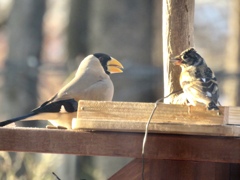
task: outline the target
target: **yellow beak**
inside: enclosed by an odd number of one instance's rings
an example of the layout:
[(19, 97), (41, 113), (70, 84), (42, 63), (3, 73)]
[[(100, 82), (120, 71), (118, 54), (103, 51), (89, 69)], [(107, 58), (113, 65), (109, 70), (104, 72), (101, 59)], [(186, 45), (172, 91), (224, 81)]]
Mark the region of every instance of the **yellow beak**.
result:
[(110, 59), (107, 63), (107, 68), (108, 70), (111, 74), (116, 73), (121, 73), (124, 71), (121, 69), (124, 69), (123, 65), (117, 60), (111, 57), (111, 61)]

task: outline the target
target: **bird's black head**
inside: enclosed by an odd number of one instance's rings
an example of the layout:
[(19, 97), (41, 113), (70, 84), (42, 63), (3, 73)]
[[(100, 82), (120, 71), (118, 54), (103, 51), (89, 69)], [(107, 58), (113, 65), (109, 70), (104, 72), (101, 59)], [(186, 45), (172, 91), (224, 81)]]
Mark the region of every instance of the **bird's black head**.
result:
[(203, 58), (198, 54), (194, 48), (190, 48), (185, 50), (181, 53), (181, 54), (177, 56), (172, 60), (170, 61), (174, 62), (175, 65), (192, 66), (201, 65), (203, 62), (204, 64)]
[(94, 53), (93, 55), (98, 59), (99, 59), (100, 62), (103, 67), (103, 68), (107, 75), (114, 73), (120, 73), (124, 71), (122, 71), (123, 67), (122, 64), (120, 62), (106, 54), (102, 53)]
[(96, 54), (92, 54), (97, 58), (98, 58), (100, 62), (104, 69), (105, 72), (107, 72), (105, 73), (109, 75), (111, 73), (108, 71), (107, 64), (109, 60), (110, 62), (111, 58), (109, 55), (102, 53), (94, 53)]

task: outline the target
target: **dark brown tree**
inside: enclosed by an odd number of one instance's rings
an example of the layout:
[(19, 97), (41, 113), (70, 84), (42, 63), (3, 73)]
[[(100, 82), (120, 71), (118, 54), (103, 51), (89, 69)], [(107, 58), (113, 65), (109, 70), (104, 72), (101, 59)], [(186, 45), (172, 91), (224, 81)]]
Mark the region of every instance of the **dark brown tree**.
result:
[[(40, 57), (42, 42), (42, 23), (45, 10), (45, 0), (26, 0), (22, 1), (14, 1), (14, 2), (8, 23), (7, 22), (8, 34), (9, 52), (5, 64), (3, 94), (4, 99), (1, 107), (7, 119), (10, 118), (25, 114), (37, 106), (37, 99), (38, 95), (37, 91), (38, 73), (38, 67), (40, 63)], [(11, 167), (11, 171), (2, 172), (0, 178), (4, 179), (4, 175), (8, 179), (10, 176), (15, 179), (19, 178), (28, 179), (32, 179), (32, 173), (27, 171), (26, 164), (26, 159), (32, 159), (34, 155), (20, 155), (17, 153), (9, 153)], [(5, 160), (4, 163), (8, 163)], [(18, 165), (15, 164), (17, 161)]]
[(70, 72), (76, 69), (76, 65), (78, 66), (79, 62), (76, 62), (75, 59), (79, 55), (81, 59), (87, 55), (88, 51), (87, 41), (88, 37), (88, 23), (90, 15), (89, 8), (90, 1), (86, 0), (71, 0), (70, 3), (70, 7), (69, 22), (67, 30), (68, 43), (67, 47), (68, 51), (68, 57), (69, 61), (67, 62), (69, 67)]
[(37, 93), (38, 71), (38, 67), (40, 63), (40, 57), (42, 41), (42, 22), (45, 9), (45, 1), (39, 0), (26, 0), (23, 2), (15, 1), (10, 16), (8, 24), (9, 40), (9, 51), (8, 56), (5, 62), (5, 69), (4, 80), (5, 78), (4, 95), (5, 99), (3, 107), (9, 118), (18, 116), (28, 112), (32, 109), (36, 107), (38, 94)]
[(118, 77), (113, 75), (112, 77), (115, 87), (115, 93), (114, 100), (129, 101), (156, 101), (153, 90), (153, 84), (156, 84), (157, 78), (160, 73), (158, 69), (152, 66), (152, 16), (153, 12), (152, 7), (152, 1), (139, 1), (135, 0), (131, 1), (123, 0), (125, 1), (118, 1), (96, 0), (92, 2), (91, 13), (92, 16), (89, 23), (89, 52), (105, 52), (113, 56), (121, 61), (125, 67), (124, 73)]

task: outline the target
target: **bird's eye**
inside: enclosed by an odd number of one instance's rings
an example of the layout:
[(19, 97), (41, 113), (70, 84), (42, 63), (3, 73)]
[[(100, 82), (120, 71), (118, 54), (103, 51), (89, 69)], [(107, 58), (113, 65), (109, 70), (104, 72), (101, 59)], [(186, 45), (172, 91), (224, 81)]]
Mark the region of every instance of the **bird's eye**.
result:
[(185, 54), (184, 57), (185, 59), (189, 58), (189, 55)]
[(183, 60), (187, 58), (186, 55), (182, 55), (181, 58)]

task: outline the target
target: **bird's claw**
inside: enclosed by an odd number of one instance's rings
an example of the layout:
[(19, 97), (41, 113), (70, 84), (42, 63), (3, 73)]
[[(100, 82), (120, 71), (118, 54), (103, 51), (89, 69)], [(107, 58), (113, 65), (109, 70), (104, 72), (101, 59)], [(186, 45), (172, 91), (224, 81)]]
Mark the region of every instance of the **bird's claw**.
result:
[(191, 105), (189, 105), (188, 108), (188, 113), (190, 116), (191, 112)]
[(47, 125), (46, 128), (49, 129), (67, 129), (67, 128), (63, 126), (59, 126)]

